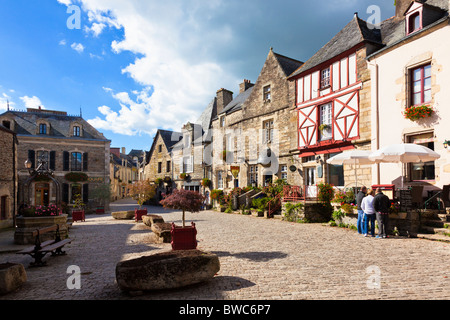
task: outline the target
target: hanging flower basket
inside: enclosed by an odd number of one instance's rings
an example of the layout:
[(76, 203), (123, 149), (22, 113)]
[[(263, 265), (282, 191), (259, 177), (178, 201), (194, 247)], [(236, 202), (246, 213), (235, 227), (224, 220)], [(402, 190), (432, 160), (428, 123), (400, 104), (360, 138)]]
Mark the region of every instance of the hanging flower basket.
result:
[(155, 180), (155, 184), (158, 185), (160, 185), (163, 181), (163, 179), (162, 178), (158, 178)]
[(420, 120), (429, 117), (431, 117), (434, 111), (433, 108), (428, 105), (422, 105), (420, 106), (413, 106), (406, 108), (403, 114), (405, 118), (406, 119), (410, 119), (408, 120), (415, 121)]
[(179, 177), (180, 177), (181, 180), (188, 180), (189, 176), (189, 175), (185, 173), (181, 173)]
[(211, 183), (211, 180), (206, 178), (202, 179), (202, 186), (205, 187), (209, 187)]

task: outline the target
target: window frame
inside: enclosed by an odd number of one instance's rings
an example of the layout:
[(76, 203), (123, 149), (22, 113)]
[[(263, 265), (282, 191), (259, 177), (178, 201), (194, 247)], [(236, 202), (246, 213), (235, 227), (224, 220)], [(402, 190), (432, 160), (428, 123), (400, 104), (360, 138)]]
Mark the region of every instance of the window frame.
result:
[(47, 125), (46, 123), (39, 123), (39, 134), (43, 135), (47, 135), (48, 130)]
[[(330, 136), (325, 136), (322, 131), (319, 130), (320, 135), (320, 141), (325, 141), (332, 140), (333, 138), (333, 133), (332, 129), (333, 125), (333, 104), (332, 102), (328, 102), (319, 106), (319, 111), (318, 109), (319, 114), (318, 121), (318, 126), (324, 125), (328, 125), (330, 127), (331, 131), (329, 135)], [(324, 112), (324, 107), (328, 108), (326, 112)]]
[[(410, 106), (419, 106), (424, 104), (428, 104), (432, 102), (432, 86), (431, 82), (432, 76), (432, 67), (431, 62), (429, 62), (410, 69), (410, 83), (409, 87), (410, 91)], [(420, 80), (415, 80), (415, 72), (420, 69), (421, 76)], [(430, 100), (425, 102), (425, 92), (430, 90)], [(419, 93), (421, 94), (420, 101), (419, 103), (415, 103), (415, 95)], [(430, 88), (425, 90), (425, 81), (430, 78)], [(420, 81), (420, 91), (415, 92), (415, 83)], [(428, 66), (430, 69), (430, 76), (425, 78), (425, 70)]]
[(272, 119), (267, 120), (263, 121), (263, 143), (270, 143), (273, 141), (274, 133), (274, 120)]
[[(330, 66), (326, 68), (321, 70), (320, 73), (320, 89), (326, 89), (330, 87), (331, 87), (331, 68)], [(324, 77), (324, 72), (327, 72), (327, 77)]]
[[(75, 151), (70, 153), (70, 165), (71, 171), (82, 172), (83, 170), (83, 153)], [(79, 160), (78, 162), (78, 157), (73, 155), (80, 155)]]
[(81, 137), (81, 127), (77, 125), (74, 125), (72, 131), (73, 137)]
[(267, 85), (263, 87), (263, 101), (265, 102), (269, 102), (271, 101), (272, 91), (271, 85)]

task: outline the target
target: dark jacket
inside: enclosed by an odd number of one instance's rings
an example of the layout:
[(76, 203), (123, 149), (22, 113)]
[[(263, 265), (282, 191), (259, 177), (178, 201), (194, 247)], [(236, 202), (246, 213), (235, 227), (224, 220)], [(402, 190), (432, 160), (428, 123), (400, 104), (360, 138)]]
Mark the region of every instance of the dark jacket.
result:
[(389, 211), (391, 204), (389, 197), (382, 193), (378, 193), (374, 198), (373, 202), (373, 206), (376, 212), (379, 212), (387, 214), (389, 213)]
[(362, 202), (362, 201), (366, 195), (364, 192), (360, 191), (357, 195), (356, 198), (357, 210), (362, 210), (361, 206)]

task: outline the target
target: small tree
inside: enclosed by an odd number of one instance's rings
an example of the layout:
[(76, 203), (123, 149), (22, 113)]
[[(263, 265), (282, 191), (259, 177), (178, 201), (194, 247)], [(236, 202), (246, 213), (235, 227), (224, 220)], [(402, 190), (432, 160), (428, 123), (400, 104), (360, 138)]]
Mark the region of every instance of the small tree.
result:
[(194, 191), (184, 190), (174, 190), (174, 192), (170, 195), (160, 202), (164, 207), (164, 208), (168, 208), (178, 210), (182, 210), (182, 215), (183, 227), (185, 227), (185, 213), (186, 211), (194, 213), (199, 212), (202, 207), (203, 202), (205, 201), (205, 197), (199, 193)]
[(147, 201), (155, 197), (156, 193), (156, 186), (151, 184), (149, 180), (145, 180), (147, 181), (139, 181), (131, 185), (129, 189), (128, 195), (138, 202), (139, 207), (141, 210), (142, 205)]

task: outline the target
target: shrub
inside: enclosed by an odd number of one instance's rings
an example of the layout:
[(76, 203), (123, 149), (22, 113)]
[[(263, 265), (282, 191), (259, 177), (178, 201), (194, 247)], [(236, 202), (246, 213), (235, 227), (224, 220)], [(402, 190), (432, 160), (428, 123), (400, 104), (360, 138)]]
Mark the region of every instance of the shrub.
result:
[(322, 183), (318, 185), (318, 200), (325, 203), (330, 203), (334, 196), (334, 193), (333, 186), (327, 183)]

